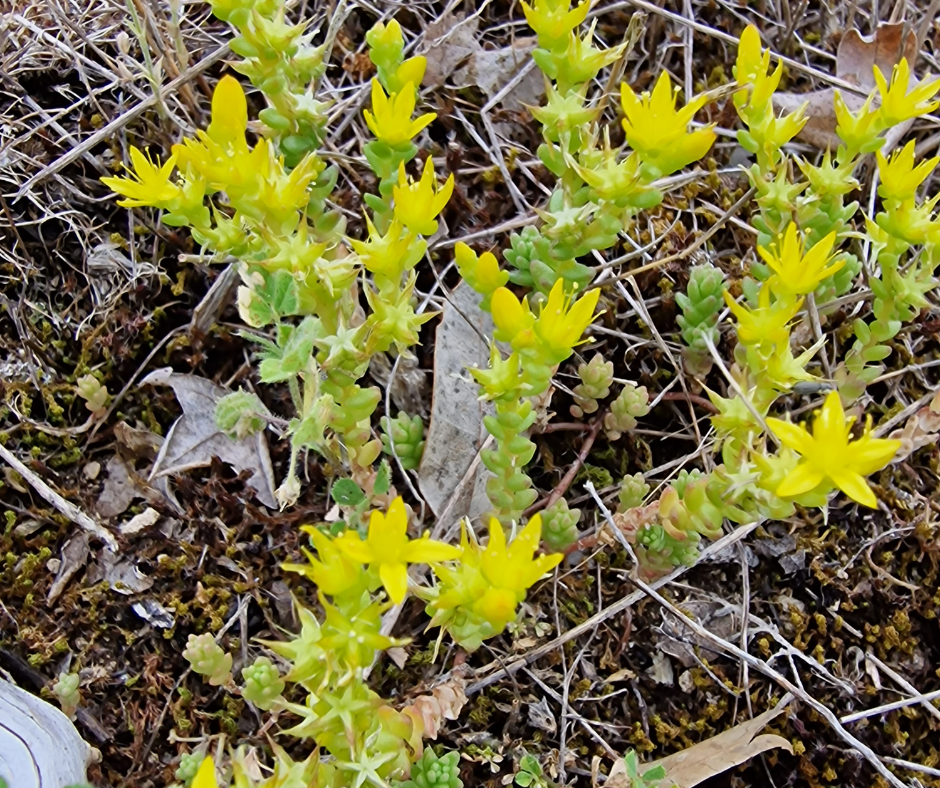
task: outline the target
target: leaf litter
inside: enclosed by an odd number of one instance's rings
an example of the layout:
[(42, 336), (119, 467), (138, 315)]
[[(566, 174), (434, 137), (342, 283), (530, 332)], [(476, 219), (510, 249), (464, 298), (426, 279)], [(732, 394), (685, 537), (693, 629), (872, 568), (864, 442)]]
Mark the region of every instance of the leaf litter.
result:
[(240, 439), (233, 439), (218, 429), (215, 420), (215, 407), (217, 402), (228, 393), (224, 388), (202, 377), (175, 373), (171, 368), (163, 368), (150, 373), (141, 381), (141, 385), (163, 385), (172, 387), (184, 414), (172, 425), (157, 456), (150, 474), (150, 480), (209, 466), (214, 456), (231, 465), (236, 472), (249, 471), (248, 484), (252, 486), (259, 501), (269, 508), (276, 508), (274, 474), (266, 440), (263, 431)]
[(479, 400), (478, 389), (466, 371), (467, 366), (485, 367), (489, 356), (489, 348), (484, 338), (492, 335), (494, 326), (490, 315), (478, 308), (480, 296), (465, 284), (460, 284), (444, 303), (442, 318), (436, 331), (432, 409), (425, 450), (418, 472), (420, 492), (439, 519), (447, 513), (446, 519), (437, 521), (442, 529), (465, 516), (476, 518), (489, 508), (485, 487), (489, 473), (480, 462), (472, 469), (487, 435), (483, 422), (484, 415), (492, 411), (492, 406)]

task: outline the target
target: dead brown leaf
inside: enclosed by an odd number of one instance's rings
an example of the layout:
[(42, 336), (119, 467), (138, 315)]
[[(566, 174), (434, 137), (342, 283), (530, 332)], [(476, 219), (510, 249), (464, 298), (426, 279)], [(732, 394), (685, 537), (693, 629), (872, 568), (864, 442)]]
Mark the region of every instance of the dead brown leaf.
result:
[(901, 446), (894, 458), (894, 462), (899, 462), (905, 460), (915, 451), (923, 447), (936, 443), (940, 440), (940, 389), (929, 404), (921, 408), (910, 417), (903, 427), (890, 433), (889, 438), (901, 441)]
[(162, 368), (151, 373), (141, 381), (142, 385), (166, 385), (172, 387), (184, 413), (172, 426), (161, 448), (151, 471), (151, 480), (164, 476), (206, 466), (216, 457), (232, 466), (238, 473), (246, 469), (251, 472), (248, 482), (254, 489), (259, 501), (270, 508), (275, 508), (273, 469), (263, 432), (248, 436), (243, 439), (233, 440), (219, 430), (215, 421), (215, 405), (228, 391), (203, 377), (175, 373), (169, 368)]
[(468, 480), (460, 487), (484, 441), (486, 432), (483, 425), (484, 414), (492, 411), (491, 404), (479, 402), (477, 387), (466, 371), (466, 365), (485, 367), (489, 358), (489, 349), (484, 338), (492, 336), (493, 324), (489, 314), (479, 308), (479, 296), (465, 284), (460, 284), (450, 295), (443, 308), (443, 317), (436, 331), (432, 409), (425, 450), (418, 473), (419, 485), (422, 495), (436, 515), (442, 516), (455, 494), (457, 498), (449, 508), (449, 514), (441, 524), (441, 529), (466, 515), (472, 518), (480, 515), (489, 507), (485, 487), (489, 473), (481, 463)]
[(445, 720), (456, 720), (459, 716), (468, 699), (465, 693), (465, 681), (460, 675), (454, 675), (451, 679), (435, 687), (429, 695), (420, 696), (406, 706), (403, 710), (416, 716), (423, 724), (425, 737), (436, 740), (440, 728)]
[[(455, 87), (477, 86), (490, 98), (501, 91), (531, 60), (530, 55), (536, 44), (536, 39), (531, 37), (515, 38), (509, 47), (486, 49), (481, 45), (478, 30), (480, 21), (474, 16), (469, 18), (461, 14), (446, 14), (427, 27), (424, 39), (429, 42), (429, 49), (424, 53), (427, 60), (425, 84), (436, 88), (449, 82)], [(539, 69), (529, 66), (529, 70), (502, 100), (503, 108), (520, 111), (525, 105), (536, 105), (545, 88)]]
[[(708, 779), (724, 772), (767, 750), (781, 748), (793, 753), (792, 745), (781, 736), (770, 734), (757, 735), (764, 727), (786, 709), (786, 703), (781, 703), (777, 707), (683, 751), (641, 766), (643, 772), (662, 766), (665, 770), (667, 783), (684, 788), (692, 788)], [(626, 785), (626, 773), (622, 759), (615, 763), (605, 785), (609, 788), (618, 788)]]
[(128, 508), (135, 498), (143, 497), (133, 478), (133, 471), (120, 455), (115, 455), (109, 459), (106, 465), (107, 476), (100, 494), (95, 505), (96, 513), (103, 518), (110, 518), (123, 513)]
[(55, 578), (47, 594), (47, 602), (51, 604), (59, 597), (73, 576), (86, 565), (89, 555), (89, 534), (85, 532), (80, 532), (65, 543), (61, 551), (61, 561)]

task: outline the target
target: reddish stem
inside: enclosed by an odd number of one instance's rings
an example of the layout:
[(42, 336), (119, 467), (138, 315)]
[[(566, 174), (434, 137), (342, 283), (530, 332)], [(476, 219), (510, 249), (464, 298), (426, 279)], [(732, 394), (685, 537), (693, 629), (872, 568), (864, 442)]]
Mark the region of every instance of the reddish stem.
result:
[(540, 510), (551, 506), (562, 497), (572, 483), (578, 471), (585, 461), (600, 431), (603, 421), (602, 415), (599, 415), (595, 421), (590, 425), (590, 430), (585, 438), (578, 456), (563, 478), (547, 498), (537, 502), (526, 510), (525, 515), (529, 516)]
[(698, 405), (712, 414), (717, 414), (719, 411), (710, 400), (695, 394), (680, 392), (667, 392), (661, 395), (661, 400), (680, 401), (687, 401)]

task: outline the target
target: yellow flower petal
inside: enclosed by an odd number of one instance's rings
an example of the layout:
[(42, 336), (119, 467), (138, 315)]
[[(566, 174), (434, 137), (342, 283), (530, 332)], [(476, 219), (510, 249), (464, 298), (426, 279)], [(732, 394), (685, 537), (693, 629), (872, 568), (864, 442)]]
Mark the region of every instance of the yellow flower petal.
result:
[(509, 551), (511, 556), (526, 554), (530, 556), (538, 549), (541, 538), (542, 524), (542, 520), (540, 512), (532, 516), (527, 524), (512, 542)]
[(891, 461), (903, 443), (898, 440), (873, 438), (866, 431), (865, 435), (853, 444), (855, 462), (860, 473), (866, 475), (882, 468)]
[(487, 551), (493, 554), (505, 552), (506, 544), (505, 533), (501, 524), (495, 517), (491, 517), (489, 525), (489, 541), (487, 545)]
[(341, 551), (354, 560), (364, 564), (370, 563), (376, 560), (376, 555), (369, 543), (363, 541), (355, 531), (346, 531), (336, 538), (335, 543)]
[(214, 90), (212, 100), (212, 119), (207, 130), (208, 137), (220, 144), (245, 144), (245, 136), (248, 121), (247, 102), (244, 92), (238, 80), (230, 75), (224, 75)]
[(853, 500), (865, 506), (872, 508), (877, 508), (877, 499), (874, 493), (862, 476), (849, 470), (841, 469), (833, 469), (829, 474), (836, 486)]
[(824, 474), (809, 464), (801, 462), (786, 476), (777, 489), (777, 495), (781, 497), (794, 497), (810, 491), (819, 485), (824, 480)]
[(409, 542), (402, 554), (402, 558), (410, 563), (436, 563), (444, 561), (455, 560), (460, 557), (462, 551), (458, 547), (424, 537)]
[(801, 454), (805, 454), (812, 450), (812, 440), (810, 435), (801, 427), (790, 422), (775, 418), (771, 417), (766, 419), (767, 424), (776, 437), (787, 447)]
[(391, 600), (396, 604), (400, 604), (404, 599), (407, 593), (408, 587), (408, 576), (406, 564), (402, 563), (382, 563), (379, 567), (379, 572), (380, 578), (384, 587), (388, 593)]
[(505, 287), (499, 287), (494, 291), (491, 302), (494, 324), (505, 340), (510, 341), (516, 335), (530, 328), (535, 320), (529, 309), (526, 301), (520, 302), (512, 292)]
[(189, 788), (218, 788), (215, 771), (215, 766), (212, 758), (207, 756), (201, 763), (199, 768)]
[(415, 88), (420, 85), (423, 80), (425, 74), (427, 61), (425, 57), (421, 56), (415, 56), (404, 61), (399, 67), (396, 75), (400, 83), (406, 87), (410, 82)]

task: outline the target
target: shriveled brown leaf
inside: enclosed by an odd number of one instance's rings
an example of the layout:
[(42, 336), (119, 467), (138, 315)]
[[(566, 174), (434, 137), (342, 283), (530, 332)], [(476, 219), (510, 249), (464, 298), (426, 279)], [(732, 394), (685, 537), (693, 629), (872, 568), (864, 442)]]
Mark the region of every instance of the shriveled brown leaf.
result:
[[(425, 450), (418, 473), (420, 492), (436, 515), (441, 516), (467, 473), (485, 439), (484, 414), (492, 411), (492, 406), (479, 401), (477, 387), (466, 370), (467, 365), (486, 367), (490, 353), (484, 337), (492, 336), (493, 324), (490, 315), (479, 308), (479, 295), (462, 283), (450, 295), (443, 308), (443, 318), (436, 331), (432, 410)], [(480, 463), (472, 476), (460, 490), (442, 527), (466, 515), (476, 517), (488, 508), (485, 486), (489, 473)]]
[[(911, 83), (916, 82), (912, 69), (916, 58), (916, 34), (908, 27), (907, 36), (903, 35), (905, 26), (901, 23), (886, 23), (879, 26), (873, 36), (863, 36), (854, 28), (847, 31), (840, 42), (836, 56), (835, 77), (858, 86), (862, 91), (871, 92), (875, 87), (873, 68), (876, 64), (887, 78), (901, 57), (905, 57), (912, 68)], [(835, 89), (826, 88), (817, 91), (801, 94), (781, 92), (774, 95), (774, 105), (779, 112), (793, 112), (805, 103), (808, 120), (797, 138), (818, 148), (835, 150), (841, 144), (836, 132), (837, 123), (833, 105)], [(885, 148), (890, 149), (903, 137), (913, 120), (889, 130), (885, 137)], [(850, 110), (856, 113), (866, 99), (841, 90), (843, 99)], [(874, 107), (879, 102), (876, 96)]]
[(457, 68), (481, 48), (478, 39), (479, 18), (475, 17), (466, 20), (466, 15), (458, 12), (445, 14), (427, 26), (425, 33), (425, 40), (430, 46), (424, 53), (427, 62), (424, 83), (428, 87), (440, 87), (444, 85)]
[(248, 482), (254, 489), (259, 501), (270, 508), (275, 507), (273, 470), (264, 433), (257, 433), (238, 440), (233, 440), (219, 430), (215, 421), (215, 405), (228, 391), (203, 377), (174, 373), (169, 367), (151, 372), (141, 384), (171, 386), (184, 413), (172, 426), (162, 446), (151, 471), (151, 479), (206, 466), (216, 457), (232, 466), (238, 472), (247, 470), (251, 472)]
[(903, 23), (886, 23), (879, 25), (873, 36), (863, 36), (854, 28), (847, 31), (840, 42), (837, 52), (836, 74), (839, 78), (868, 90), (874, 87), (873, 67), (877, 66), (887, 76), (903, 56), (913, 68), (917, 55), (917, 40), (915, 32)]
[(52, 603), (59, 597), (73, 576), (84, 567), (90, 554), (89, 547), (90, 535), (86, 532), (80, 532), (65, 543), (61, 551), (61, 561), (55, 578), (47, 594), (47, 602)]
[(461, 676), (455, 675), (448, 681), (434, 688), (430, 694), (418, 697), (404, 709), (418, 718), (424, 724), (424, 737), (436, 740), (439, 731), (445, 720), (456, 720), (467, 701), (467, 697), (465, 693), (465, 681)]
[(899, 462), (905, 460), (915, 451), (925, 446), (937, 443), (940, 439), (940, 390), (938, 390), (931, 402), (909, 417), (903, 427), (890, 433), (889, 438), (901, 441), (901, 446), (894, 458), (894, 462)]
[[(667, 784), (676, 784), (680, 788), (692, 788), (708, 779), (724, 772), (767, 750), (781, 748), (792, 754), (793, 750), (789, 742), (781, 736), (770, 734), (756, 735), (770, 722), (785, 710), (786, 704), (781, 705), (711, 738), (673, 755), (642, 765), (643, 772), (662, 766), (665, 770)], [(616, 762), (605, 785), (609, 788), (626, 788), (627, 782), (625, 770), (622, 759)]]
[(118, 593), (129, 596), (147, 591), (155, 584), (153, 578), (143, 573), (137, 565), (130, 557), (122, 556), (110, 550), (106, 549), (100, 552), (95, 563), (87, 570), (86, 579), (88, 585), (93, 585), (102, 581), (106, 581), (112, 589)]
[(106, 465), (107, 477), (96, 503), (95, 508), (98, 515), (105, 518), (109, 518), (123, 513), (137, 497), (142, 497), (142, 493), (134, 482), (132, 470), (121, 456), (115, 455), (109, 459)]
[(206, 335), (218, 319), (224, 309), (231, 301), (237, 288), (239, 280), (239, 274), (236, 266), (233, 262), (219, 274), (206, 294), (194, 310), (190, 324), (190, 332), (199, 335)]
[[(656, 645), (660, 650), (677, 659), (684, 667), (689, 668), (699, 663), (695, 655), (699, 649), (707, 658), (711, 658), (716, 654), (709, 649), (710, 641), (689, 631), (680, 616), (664, 609), (661, 633)], [(711, 632), (724, 639), (730, 639), (737, 630), (737, 622), (733, 608), (713, 600), (693, 600), (681, 603), (682, 612), (687, 614)]]
[[(530, 55), (536, 44), (535, 37), (515, 38), (510, 46), (494, 49), (486, 49), (480, 44), (478, 18), (457, 13), (444, 15), (426, 28), (425, 39), (430, 44), (425, 54), (427, 61), (425, 85), (438, 87), (448, 83), (456, 87), (477, 86), (490, 98), (500, 92), (530, 61)], [(544, 82), (538, 69), (532, 68), (503, 98), (502, 104), (505, 109), (520, 110), (525, 105), (535, 105), (544, 91)]]

